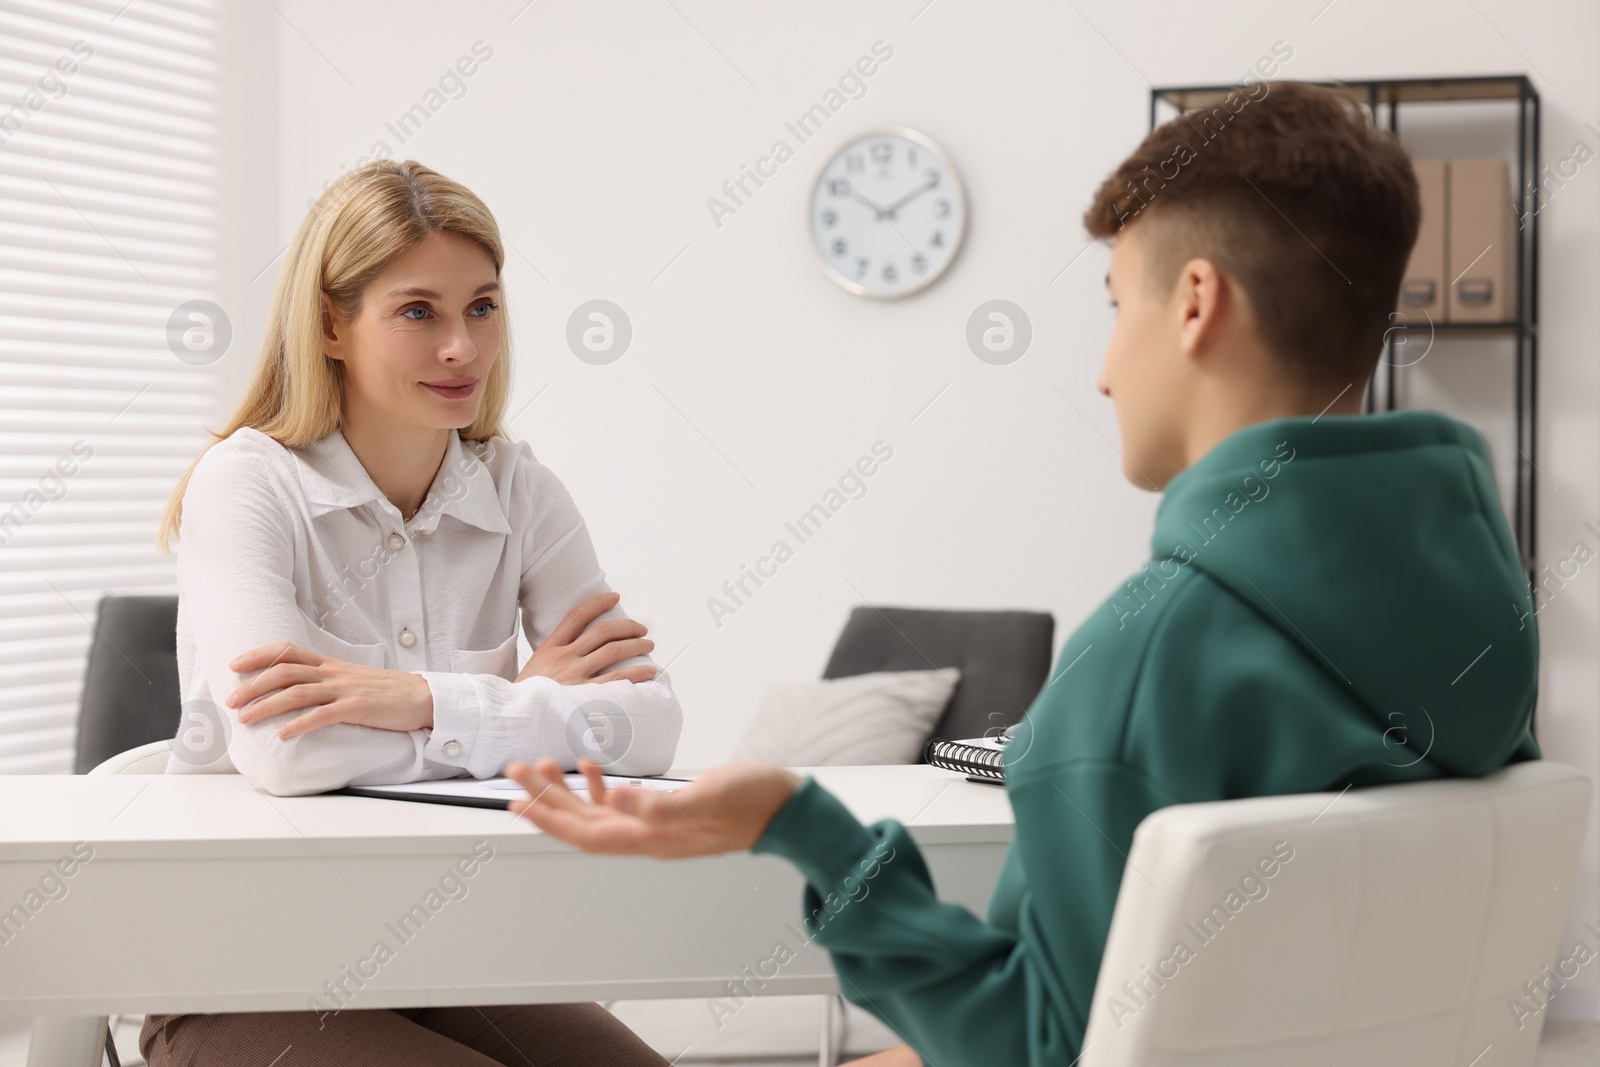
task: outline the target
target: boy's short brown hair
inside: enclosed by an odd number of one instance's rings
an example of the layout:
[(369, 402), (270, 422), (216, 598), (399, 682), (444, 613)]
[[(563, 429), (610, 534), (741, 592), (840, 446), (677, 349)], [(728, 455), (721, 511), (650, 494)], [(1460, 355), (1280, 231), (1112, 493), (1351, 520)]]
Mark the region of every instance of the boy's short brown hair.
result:
[(1252, 304), (1265, 347), (1309, 379), (1331, 384), (1364, 382), (1379, 355), (1420, 218), (1418, 187), (1409, 157), (1393, 135), (1374, 128), (1352, 96), (1343, 91), (1288, 81), (1240, 86), (1215, 107), (1183, 114), (1155, 129), (1100, 187), (1083, 218), (1092, 237), (1113, 240), (1126, 226), (1142, 222), (1141, 243), (1150, 253), (1146, 281), (1166, 289), (1189, 258), (1208, 258), (1241, 286)]

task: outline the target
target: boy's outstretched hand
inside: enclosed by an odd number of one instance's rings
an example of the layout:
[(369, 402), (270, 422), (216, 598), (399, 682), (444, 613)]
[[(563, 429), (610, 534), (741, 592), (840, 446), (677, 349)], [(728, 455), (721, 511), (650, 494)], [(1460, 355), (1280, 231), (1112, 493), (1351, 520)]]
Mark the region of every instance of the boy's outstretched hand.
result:
[(606, 787), (600, 766), (585, 758), (577, 764), (588, 781), (591, 801), (585, 801), (567, 787), (561, 766), (553, 759), (543, 757), (533, 766), (519, 760), (506, 767), (506, 774), (527, 789), (530, 799), (512, 801), (508, 807), (546, 832), (585, 851), (674, 858), (748, 849), (759, 839), (775, 815), (801, 784), (801, 779), (783, 768), (763, 763), (732, 763), (710, 770), (685, 787), (666, 793), (643, 787)]

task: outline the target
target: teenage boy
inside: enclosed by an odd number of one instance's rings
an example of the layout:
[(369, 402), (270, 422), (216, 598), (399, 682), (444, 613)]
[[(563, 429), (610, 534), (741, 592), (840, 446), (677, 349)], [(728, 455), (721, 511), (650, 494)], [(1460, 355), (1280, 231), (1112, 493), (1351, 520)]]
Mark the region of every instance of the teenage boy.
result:
[(1118, 316), (1098, 385), (1115, 407), (1127, 478), (1163, 492), (1149, 560), (1075, 631), (1006, 754), (1006, 787), (1015, 812), (1015, 836), (985, 920), (936, 898), (922, 856), (902, 825), (888, 819), (866, 828), (814, 780), (763, 764), (724, 765), (671, 795), (605, 788), (589, 764), (592, 805), (567, 790), (554, 760), (509, 768), (535, 799), (512, 805), (542, 829), (590, 851), (679, 856), (747, 848), (788, 857), (808, 878), (803, 911), (832, 957), (845, 996), (887, 1021), (909, 1043), (861, 1063), (1066, 1065), (1078, 1057), (1119, 884), (1136, 825), (1164, 805), (1482, 774), (1539, 754), (1530, 733), (1538, 654), (1526, 581), (1493, 484), (1489, 452), (1475, 430), (1424, 410), (1363, 417), (1359, 400), (1380, 351), (1419, 220), (1418, 190), (1407, 154), (1343, 93), (1297, 83), (1276, 83), (1267, 94), (1232, 101), (1215, 124), (1176, 119), (1154, 131), (1102, 185), (1084, 217), (1089, 234), (1112, 244), (1108, 285)]

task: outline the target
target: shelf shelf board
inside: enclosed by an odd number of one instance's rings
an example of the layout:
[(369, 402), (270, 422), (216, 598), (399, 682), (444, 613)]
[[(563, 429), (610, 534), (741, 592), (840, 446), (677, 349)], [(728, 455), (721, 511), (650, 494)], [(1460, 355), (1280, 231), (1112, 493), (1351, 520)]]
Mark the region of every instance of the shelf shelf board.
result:
[(1531, 324), (1520, 324), (1513, 322), (1439, 322), (1432, 325), (1436, 335), (1447, 336), (1453, 335), (1464, 336), (1498, 335), (1515, 336), (1520, 330), (1532, 335), (1537, 329)]
[[(1374, 89), (1380, 104), (1451, 101), (1483, 101), (1537, 99), (1538, 93), (1523, 74), (1466, 78), (1398, 79), (1313, 83), (1328, 87), (1344, 89), (1357, 103), (1368, 104)], [(1218, 106), (1227, 95), (1240, 89), (1239, 85), (1208, 85), (1202, 86), (1159, 88), (1154, 91), (1156, 98), (1184, 111)]]

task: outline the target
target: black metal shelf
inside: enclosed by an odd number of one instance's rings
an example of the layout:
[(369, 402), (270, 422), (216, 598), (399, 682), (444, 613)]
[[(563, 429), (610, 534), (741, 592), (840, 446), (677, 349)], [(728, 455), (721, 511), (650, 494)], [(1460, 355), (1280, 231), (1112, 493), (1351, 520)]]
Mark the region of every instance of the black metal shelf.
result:
[[(1405, 78), (1314, 83), (1345, 91), (1365, 108), (1374, 124), (1386, 117), (1388, 130), (1398, 134), (1400, 106), (1415, 103), (1494, 102), (1514, 104), (1516, 121), (1515, 203), (1520, 224), (1516, 244), (1516, 316), (1512, 321), (1487, 323), (1431, 323), (1431, 340), (1472, 337), (1505, 337), (1515, 341), (1515, 412), (1513, 529), (1531, 585), (1535, 583), (1537, 534), (1538, 298), (1538, 239), (1537, 180), (1540, 156), (1540, 96), (1528, 78), (1520, 74), (1441, 78)], [(1158, 125), (1161, 104), (1179, 113), (1217, 105), (1239, 85), (1164, 86), (1151, 89), (1149, 116), (1151, 130)], [(1397, 361), (1393, 359), (1396, 343), (1391, 336), (1367, 389), (1364, 410), (1395, 409)]]

